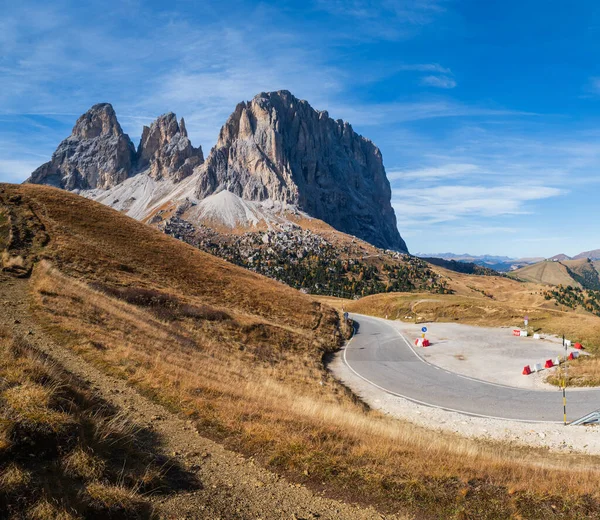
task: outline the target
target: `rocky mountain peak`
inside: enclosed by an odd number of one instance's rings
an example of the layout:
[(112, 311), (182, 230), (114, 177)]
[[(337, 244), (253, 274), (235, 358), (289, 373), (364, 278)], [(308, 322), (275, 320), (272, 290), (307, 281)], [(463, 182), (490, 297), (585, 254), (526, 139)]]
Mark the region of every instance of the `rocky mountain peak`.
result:
[(135, 158), (135, 148), (128, 135), (124, 134), (112, 106), (106, 102), (93, 106), (77, 120), (71, 135), (61, 142), (49, 161), (33, 172), (28, 182), (51, 185), (70, 190), (108, 189), (121, 183), (131, 174)]
[(246, 200), (262, 201), (266, 199), (294, 205), (314, 217), (325, 221), (335, 228), (368, 241), (380, 247), (406, 251), (406, 245), (398, 233), (395, 216), (391, 203), (391, 190), (383, 165), (381, 153), (373, 143), (355, 132), (350, 124), (340, 120), (333, 120), (326, 111), (315, 110), (306, 101), (298, 99), (287, 90), (260, 93), (248, 102), (240, 103), (222, 128), (217, 142), (200, 172), (196, 195), (201, 199), (224, 188)]
[(201, 147), (195, 149), (189, 140), (183, 117), (178, 124), (175, 113), (170, 112), (159, 117), (149, 126), (144, 126), (137, 154), (137, 167), (139, 171), (149, 170), (149, 174), (156, 179), (165, 178), (178, 181), (192, 174), (194, 167), (203, 163), (204, 159)]
[(106, 135), (118, 136), (123, 135), (122, 129), (117, 119), (116, 114), (111, 104), (107, 103), (101, 103), (93, 106), (77, 120), (72, 132), (72, 136), (81, 139), (90, 139)]

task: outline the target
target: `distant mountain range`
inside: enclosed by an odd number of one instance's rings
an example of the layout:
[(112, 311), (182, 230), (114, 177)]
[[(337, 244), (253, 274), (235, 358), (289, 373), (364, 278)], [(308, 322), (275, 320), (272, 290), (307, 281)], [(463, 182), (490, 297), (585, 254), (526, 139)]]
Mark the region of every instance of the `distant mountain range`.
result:
[(563, 253), (558, 254), (548, 258), (540, 257), (534, 257), (514, 258), (506, 256), (490, 255), (473, 255), (466, 253), (461, 254), (449, 253), (416, 253), (416, 256), (426, 259), (435, 258), (446, 260), (453, 260), (470, 264), (474, 264), (501, 272), (507, 272), (516, 270), (543, 261), (550, 261), (561, 262), (571, 260), (589, 259), (593, 261), (600, 260), (600, 249), (586, 251), (571, 257)]
[(507, 256), (487, 255), (471, 255), (467, 253), (462, 254), (446, 253), (434, 253), (430, 254), (422, 253), (417, 253), (416, 256), (423, 258), (437, 258), (450, 261), (462, 262), (470, 264), (474, 264), (500, 272), (507, 272), (544, 260), (544, 257), (522, 258), (512, 258)]

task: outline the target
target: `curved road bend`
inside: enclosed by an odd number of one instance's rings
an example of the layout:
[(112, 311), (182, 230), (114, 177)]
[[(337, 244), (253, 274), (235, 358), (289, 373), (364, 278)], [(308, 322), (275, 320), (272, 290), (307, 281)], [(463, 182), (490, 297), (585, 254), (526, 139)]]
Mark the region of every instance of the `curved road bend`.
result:
[[(344, 361), (355, 374), (385, 392), (412, 400), (417, 403), (472, 415), (529, 422), (563, 422), (562, 391), (537, 391), (499, 385), (465, 377), (426, 363), (412, 349), (406, 338), (385, 320), (351, 313), (351, 318), (359, 325), (356, 334), (346, 347), (343, 356)], [(570, 391), (567, 388), (567, 420), (574, 420), (600, 408), (600, 389)]]

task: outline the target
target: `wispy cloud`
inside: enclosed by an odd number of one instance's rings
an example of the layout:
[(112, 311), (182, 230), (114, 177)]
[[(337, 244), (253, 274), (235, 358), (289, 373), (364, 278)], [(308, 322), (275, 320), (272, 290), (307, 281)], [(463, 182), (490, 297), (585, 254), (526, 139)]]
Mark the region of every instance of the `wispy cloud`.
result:
[(446, 76), (441, 76), (429, 75), (421, 78), (421, 84), (427, 86), (446, 89), (451, 89), (456, 87), (457, 85), (456, 81), (452, 77)]
[(403, 64), (397, 66), (396, 70), (403, 71), (433, 72), (443, 74), (451, 74), (451, 70), (436, 63), (427, 63), (423, 64)]
[(557, 196), (564, 192), (560, 189), (546, 186), (536, 185), (525, 187), (517, 185), (509, 185), (489, 187), (479, 186), (447, 185), (441, 185), (424, 189), (420, 188), (394, 189), (392, 201), (400, 224), (413, 225), (416, 220), (421, 226), (451, 221), (466, 217), (496, 217), (504, 215), (526, 214), (532, 211), (526, 206), (530, 202)]
[(481, 168), (474, 164), (456, 164), (450, 163), (439, 166), (407, 170), (388, 170), (387, 175), (389, 180), (392, 181), (400, 180), (405, 181), (415, 180), (416, 179), (430, 182), (437, 179), (458, 178), (463, 178), (468, 176), (481, 175)]
[(535, 116), (535, 113), (501, 108), (492, 108), (481, 105), (470, 105), (447, 99), (436, 99), (410, 102), (399, 102), (379, 104), (377, 103), (359, 106), (334, 103), (330, 105), (330, 113), (349, 121), (358, 126), (390, 125), (429, 119), (458, 117), (465, 118), (498, 117)]
[(334, 16), (338, 20), (352, 20), (351, 29), (347, 32), (347, 36), (351, 38), (357, 35), (368, 36), (375, 39), (394, 40), (409, 38), (415, 35), (421, 28), (430, 24), (446, 11), (447, 0), (382, 0), (375, 2), (368, 0), (317, 0), (313, 3), (316, 9)]
[(40, 160), (36, 160), (20, 158), (10, 160), (4, 159), (0, 159), (0, 178), (5, 182), (16, 183), (21, 182), (26, 178), (41, 164)]

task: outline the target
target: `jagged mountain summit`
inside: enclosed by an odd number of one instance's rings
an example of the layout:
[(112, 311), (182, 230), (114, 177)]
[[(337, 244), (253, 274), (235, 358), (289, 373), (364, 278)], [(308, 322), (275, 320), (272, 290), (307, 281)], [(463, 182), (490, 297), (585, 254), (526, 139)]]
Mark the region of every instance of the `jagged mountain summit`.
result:
[(49, 162), (44, 164), (34, 171), (27, 182), (39, 184), (47, 184), (69, 190), (108, 189), (124, 181), (131, 174), (136, 157), (135, 148), (128, 135), (124, 133), (118, 121), (113, 107), (109, 103), (96, 104), (78, 119), (70, 136), (61, 142)]
[[(258, 221), (269, 226), (289, 213), (322, 220), (338, 230), (364, 240), (378, 247), (400, 251), (408, 251), (398, 231), (391, 201), (391, 191), (379, 149), (370, 141), (355, 132), (349, 123), (330, 118), (327, 112), (316, 110), (287, 91), (257, 94), (251, 101), (240, 103), (220, 131), (218, 142), (204, 161), (201, 148), (194, 148), (189, 140), (183, 119), (178, 123), (174, 113), (165, 114), (144, 129), (137, 152), (127, 135), (123, 133), (110, 104), (95, 105), (79, 119), (71, 136), (61, 143), (50, 161), (36, 170), (27, 182), (51, 185), (78, 192), (142, 220), (155, 222), (175, 212), (196, 224), (204, 223), (202, 216), (209, 213), (212, 221), (231, 227), (256, 226)], [(229, 195), (211, 199), (210, 212), (198, 210), (197, 206), (204, 200), (226, 190)], [(232, 206), (257, 209), (236, 212), (243, 220), (231, 219)], [(223, 218), (219, 219), (219, 200), (223, 205)], [(274, 212), (278, 215), (273, 220), (268, 215)]]
[(116, 187), (135, 174), (143, 172), (155, 179), (171, 179), (179, 181), (193, 173), (193, 168), (205, 162), (201, 148), (194, 148), (189, 140), (183, 119), (178, 123), (175, 114), (169, 113), (161, 116), (148, 127), (144, 126), (141, 140), (137, 152), (128, 135), (124, 133), (118, 121), (113, 107), (108, 102), (95, 105), (77, 120), (70, 136), (62, 141), (49, 162), (36, 169), (27, 182), (41, 184), (48, 184), (72, 191), (107, 190)]

